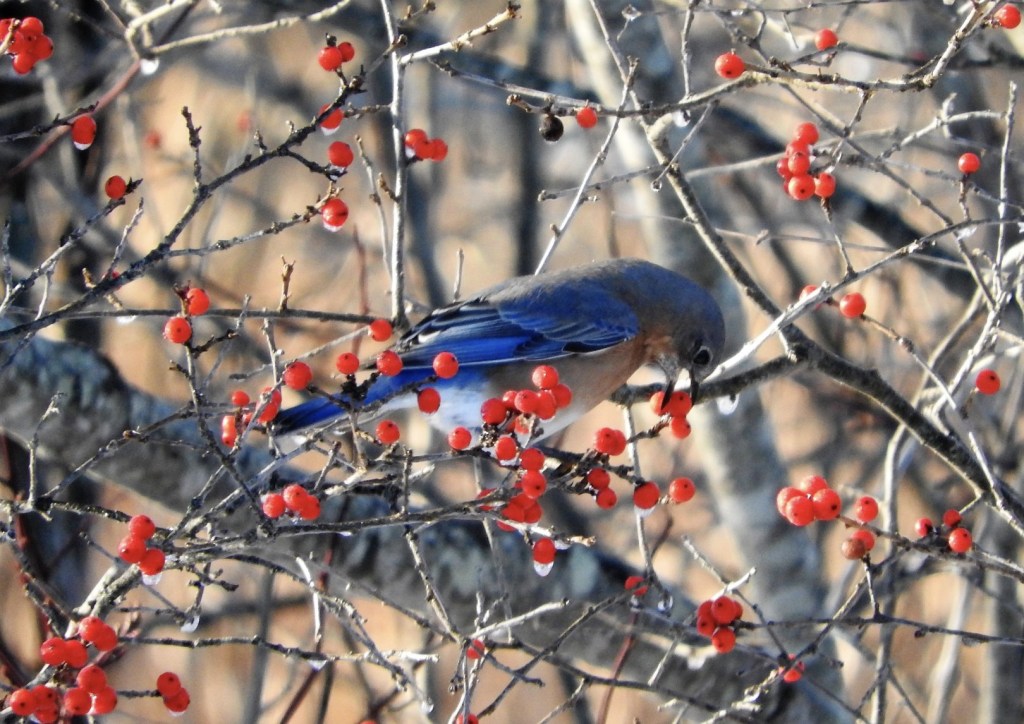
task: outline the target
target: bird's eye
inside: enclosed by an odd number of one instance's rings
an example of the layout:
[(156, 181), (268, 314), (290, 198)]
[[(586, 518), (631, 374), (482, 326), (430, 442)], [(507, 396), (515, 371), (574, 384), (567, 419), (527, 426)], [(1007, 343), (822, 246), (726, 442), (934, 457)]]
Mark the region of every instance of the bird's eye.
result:
[(692, 357), (692, 362), (697, 366), (703, 367), (711, 363), (713, 355), (710, 349), (706, 346), (701, 345), (697, 350)]

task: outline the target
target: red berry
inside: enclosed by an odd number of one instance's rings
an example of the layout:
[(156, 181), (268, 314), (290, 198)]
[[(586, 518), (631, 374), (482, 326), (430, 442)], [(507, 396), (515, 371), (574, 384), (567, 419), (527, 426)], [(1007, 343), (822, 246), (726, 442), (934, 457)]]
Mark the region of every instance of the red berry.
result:
[(251, 400), (248, 394), (242, 390), (236, 390), (231, 393), (230, 398), (231, 404), (239, 407), (243, 407), (249, 404)]
[(633, 501), (635, 506), (641, 510), (650, 510), (657, 504), (661, 496), (661, 492), (658, 486), (652, 482), (647, 482), (635, 488), (633, 495)]
[(60, 666), (66, 662), (66, 643), (64, 639), (60, 637), (52, 637), (43, 641), (40, 646), (40, 657), (43, 662), (50, 666)]
[(988, 395), (994, 395), (1001, 389), (1001, 380), (997, 372), (987, 368), (980, 371), (977, 376), (975, 382), (975, 387), (981, 394)]
[(104, 622), (102, 626), (98, 627), (94, 633), (91, 642), (99, 651), (109, 651), (114, 649), (118, 643), (118, 637), (116, 631)]
[(338, 44), (337, 46), (341, 53), (343, 62), (348, 62), (354, 59), (355, 55), (355, 50), (353, 45), (349, 42), (345, 41)]
[(870, 552), (874, 547), (876, 540), (874, 534), (870, 531), (863, 529), (855, 530), (851, 535), (851, 539), (860, 541), (863, 545), (866, 552)]
[(807, 494), (802, 490), (796, 487), (788, 486), (779, 490), (776, 497), (776, 505), (777, 509), (782, 516), (786, 517), (786, 506), (790, 500), (796, 497), (807, 497)]
[(92, 707), (89, 714), (97, 715), (101, 715), (109, 713), (115, 709), (117, 704), (117, 696), (115, 690), (109, 686), (93, 696)]
[(377, 369), (382, 375), (389, 376), (396, 376), (402, 369), (403, 365), (401, 359), (398, 354), (391, 350), (386, 350), (377, 355), (376, 360), (376, 365)]
[(650, 405), (655, 414), (662, 415), (669, 415), (675, 417), (685, 417), (692, 408), (692, 400), (690, 395), (685, 391), (673, 391), (666, 400), (664, 391), (658, 391), (653, 394), (650, 399)]
[(154, 576), (161, 572), (164, 568), (166, 560), (165, 554), (159, 548), (148, 548), (145, 552), (138, 564), (140, 571), (147, 576)]
[(496, 459), (500, 461), (511, 460), (518, 454), (518, 444), (513, 436), (505, 435), (498, 438), (493, 447), (493, 451)]
[(440, 162), (444, 160), (448, 153), (448, 146), (446, 142), (438, 137), (427, 142), (426, 146), (423, 150), (425, 154), (423, 158), (432, 160), (436, 162)]
[(387, 319), (376, 319), (367, 326), (371, 337), (374, 341), (383, 342), (391, 338), (393, 334), (393, 326)]
[(121, 199), (125, 195), (127, 188), (127, 184), (123, 178), (119, 175), (112, 175), (105, 181), (104, 190), (106, 194), (110, 199), (115, 200)]
[(325, 229), (332, 232), (335, 232), (341, 229), (347, 221), (349, 214), (349, 210), (345, 202), (337, 198), (332, 198), (325, 202), (321, 209), (322, 222)]
[(166, 697), (171, 696), (178, 692), (182, 687), (181, 681), (179, 676), (172, 672), (164, 672), (157, 677), (156, 684), (156, 688), (162, 697)]
[(192, 327), (188, 320), (182, 316), (175, 316), (168, 319), (163, 328), (163, 336), (170, 342), (176, 344), (183, 344), (191, 338), (192, 334)]
[(449, 352), (440, 352), (435, 357), (432, 364), (435, 374), (442, 379), (447, 379), (456, 375), (459, 368), (459, 364), (455, 355)]
[(375, 435), (378, 441), (382, 444), (388, 445), (397, 442), (400, 437), (400, 428), (394, 421), (385, 419), (381, 421), (376, 427)]
[(806, 141), (795, 138), (786, 145), (784, 158), (786, 159), (788, 169), (788, 158), (798, 153), (811, 157), (811, 149), (810, 144)]
[(321, 510), (321, 505), (320, 500), (316, 497), (311, 495), (303, 499), (297, 512), (299, 517), (303, 520), (314, 520), (319, 517)]
[[(38, 17), (30, 16), (23, 17), (19, 24), (18, 31), (27, 36), (38, 36), (44, 32), (44, 24)], [(6, 27), (3, 34), (6, 35)]]
[(788, 160), (788, 156), (777, 159), (776, 170), (779, 176), (782, 177), (784, 184), (788, 184), (788, 181), (793, 177), (789, 169)]
[(528, 471), (538, 471), (542, 469), (546, 458), (545, 454), (540, 450), (536, 448), (528, 448), (520, 451), (520, 460), (519, 465), (521, 469)]
[(549, 538), (541, 538), (534, 543), (533, 548), (533, 560), (537, 563), (545, 564), (554, 562), (556, 552), (556, 548), (553, 541)]
[(610, 475), (604, 468), (592, 468), (587, 474), (586, 478), (589, 485), (596, 490), (601, 490), (607, 488), (610, 483)]
[(343, 59), (342, 52), (337, 46), (325, 46), (319, 51), (317, 59), (318, 63), (324, 70), (334, 72), (342, 65)]
[(789, 172), (792, 177), (808, 175), (811, 163), (810, 158), (807, 154), (801, 153), (795, 153), (788, 158), (787, 163)]
[(354, 153), (348, 143), (337, 141), (329, 145), (327, 153), (329, 162), (334, 166), (340, 168), (347, 168), (354, 160)]
[(950, 550), (956, 553), (965, 553), (970, 550), (973, 544), (972, 534), (965, 528), (959, 527), (952, 530), (949, 534), (947, 540)]
[(490, 398), (482, 403), (481, 408), (481, 418), (484, 423), (494, 425), (500, 424), (505, 421), (508, 411), (504, 403), (499, 398)]
[(814, 177), (814, 194), (823, 199), (829, 198), (834, 195), (836, 188), (836, 179), (832, 174), (825, 172), (821, 172)]
[(77, 685), (91, 694), (97, 693), (107, 686), (107, 677), (103, 669), (93, 663), (81, 669), (76, 676), (76, 681)]
[(550, 391), (555, 400), (556, 408), (561, 409), (566, 407), (571, 404), (573, 395), (571, 389), (563, 383), (557, 383)]
[(848, 318), (858, 318), (862, 316), (866, 309), (866, 299), (859, 293), (854, 292), (843, 295), (839, 303), (839, 308), (842, 315)]
[(537, 413), (541, 404), (540, 396), (534, 390), (519, 390), (514, 397), (514, 405), (516, 410), (523, 414), (533, 414)]
[(867, 523), (875, 519), (879, 512), (879, 507), (877, 502), (872, 496), (863, 496), (856, 501), (854, 509), (854, 515), (857, 520), (863, 523)]
[(83, 641), (91, 643), (94, 639), (106, 625), (102, 620), (95, 616), (86, 616), (79, 622), (78, 631), (79, 635)]
[(85, 645), (77, 639), (65, 641), (65, 662), (72, 668), (81, 668), (87, 663), (89, 655)]
[(818, 475), (810, 475), (801, 480), (796, 487), (799, 490), (810, 496), (819, 491), (830, 487), (826, 479)]
[(826, 28), (817, 31), (814, 39), (815, 47), (819, 50), (825, 50), (834, 47), (838, 44), (838, 38), (836, 34), (833, 30)]
[(593, 127), (597, 124), (598, 118), (595, 109), (588, 105), (577, 110), (575, 115), (577, 123), (581, 128), (588, 129)]
[(463, 450), (469, 447), (472, 441), (472, 434), (466, 427), (455, 427), (449, 434), (448, 439), (449, 446), (456, 450)]
[(915, 532), (920, 537), (924, 537), (930, 534), (934, 529), (934, 525), (930, 518), (922, 517), (915, 522)]
[(1016, 6), (1007, 4), (1000, 7), (993, 15), (994, 20), (1005, 29), (1012, 29), (1018, 27), (1021, 22), (1021, 12)]
[(962, 515), (955, 509), (948, 509), (943, 514), (942, 521), (944, 526), (951, 529), (959, 526), (962, 522)]
[(819, 132), (817, 126), (811, 122), (805, 122), (797, 125), (794, 131), (793, 138), (793, 142), (812, 145), (819, 140)]
[(976, 173), (980, 168), (981, 163), (979, 157), (970, 151), (961, 155), (958, 160), (958, 168), (964, 175)]
[(745, 63), (739, 56), (732, 52), (728, 52), (719, 56), (715, 62), (715, 72), (725, 79), (731, 79), (739, 77), (745, 71)]
[(407, 147), (413, 148), (418, 144), (427, 142), (430, 139), (424, 130), (417, 128), (407, 131), (404, 137), (404, 142)]
[(617, 502), (617, 495), (611, 488), (607, 487), (599, 490), (596, 496), (596, 504), (603, 509), (609, 509), (615, 506)]
[(342, 374), (349, 375), (355, 374), (359, 367), (359, 359), (354, 353), (347, 352), (339, 354), (335, 362), (336, 369)]
[(80, 686), (70, 688), (66, 690), (63, 698), (63, 708), (66, 714), (76, 716), (87, 715), (92, 705), (92, 698), (89, 691)]
[(598, 430), (595, 434), (594, 449), (599, 453), (611, 455), (618, 455), (625, 451), (626, 445), (626, 440), (625, 436), (621, 431), (611, 428), (606, 427)]
[(224, 445), (233, 448), (237, 441), (237, 420), (235, 415), (228, 414), (221, 417), (221, 440)]
[(796, 526), (801, 527), (809, 524), (814, 521), (814, 509), (813, 504), (810, 498), (803, 496), (797, 496), (792, 498), (787, 502), (785, 510), (785, 516), (789, 522)]
[(801, 175), (791, 177), (786, 184), (786, 188), (787, 194), (796, 200), (800, 201), (809, 199), (814, 193), (815, 186), (813, 178), (806, 173)]
[(78, 118), (72, 123), (71, 132), (72, 140), (75, 146), (79, 150), (84, 150), (90, 147), (95, 139), (97, 126), (95, 121), (91, 116), (85, 115)]
[(134, 535), (128, 535), (121, 540), (118, 546), (118, 556), (125, 562), (129, 564), (135, 564), (140, 562), (146, 550), (146, 541), (143, 539)]
[(481, 639), (473, 639), (466, 648), (466, 657), (474, 661), (479, 659), (486, 653), (486, 647), (484, 643)]
[[(319, 127), (324, 134), (329, 135), (333, 133), (339, 128), (343, 121), (344, 117), (343, 113), (339, 107), (327, 114), (321, 121)], [(328, 109), (330, 104), (324, 104), (318, 112), (317, 116), (324, 114)]]
[(187, 314), (191, 316), (200, 316), (210, 309), (210, 300), (208, 295), (204, 289), (192, 287), (188, 290), (185, 296), (186, 308)]
[(689, 501), (695, 496), (695, 485), (691, 479), (685, 477), (681, 477), (672, 480), (669, 487), (669, 498), (673, 503), (677, 504)]
[(167, 709), (174, 714), (178, 714), (186, 711), (190, 704), (190, 696), (185, 688), (182, 688), (173, 695), (163, 697), (164, 704)]
[(425, 414), (431, 414), (437, 411), (440, 407), (441, 399), (439, 392), (433, 388), (424, 388), (417, 393), (417, 403), (419, 410)]
[(711, 601), (710, 609), (710, 613), (717, 625), (727, 625), (732, 623), (737, 617), (737, 610), (733, 600), (727, 596), (719, 596)]
[(278, 493), (267, 493), (262, 497), (261, 506), (264, 513), (268, 518), (275, 519), (283, 515), (287, 508), (283, 496)]
[(37, 707), (37, 701), (34, 693), (30, 689), (20, 688), (12, 692), (8, 699), (7, 704), (15, 715), (26, 717), (31, 715)]
[(300, 361), (294, 361), (286, 366), (282, 374), (283, 383), (288, 387), (294, 390), (304, 390), (312, 382), (313, 374), (311, 369), (308, 364)]
[(310, 495), (303, 486), (296, 483), (286, 485), (281, 494), (288, 509), (293, 512), (297, 512), (302, 506), (304, 502)]
[(546, 390), (554, 388), (559, 382), (559, 376), (557, 370), (553, 367), (549, 365), (539, 365), (531, 372), (531, 380), (535, 387)]
[(724, 654), (729, 652), (735, 647), (736, 639), (736, 635), (732, 628), (725, 626), (719, 626), (713, 632), (711, 638), (712, 645), (718, 653)]
[(520, 481), (520, 486), (526, 496), (532, 499), (536, 499), (543, 495), (546, 490), (547, 484), (546, 478), (540, 471), (524, 471)]
[(815, 519), (824, 521), (833, 519), (838, 517), (841, 510), (841, 500), (839, 495), (832, 489), (827, 488), (815, 492), (811, 499), (813, 512)]
[(12, 68), (17, 75), (24, 75), (32, 71), (37, 59), (27, 50), (14, 55), (12, 59)]
[(688, 437), (693, 430), (686, 417), (670, 417), (670, 433), (677, 439), (684, 439)]

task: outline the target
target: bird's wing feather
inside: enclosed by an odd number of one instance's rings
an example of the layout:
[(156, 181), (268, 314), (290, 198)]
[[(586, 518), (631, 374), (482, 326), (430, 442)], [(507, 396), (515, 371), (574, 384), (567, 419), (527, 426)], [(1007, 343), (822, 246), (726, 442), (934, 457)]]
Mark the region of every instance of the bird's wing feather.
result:
[(483, 297), (436, 311), (411, 330), (397, 347), (406, 367), (429, 367), (438, 352), (449, 351), (456, 355), (461, 365), (489, 365), (519, 360), (538, 361), (559, 358), (570, 354), (598, 351), (631, 339), (639, 330), (634, 312), (628, 306), (603, 290), (597, 290), (596, 296), (588, 290), (586, 306), (577, 299), (554, 298), (541, 292), (517, 298), (493, 300)]

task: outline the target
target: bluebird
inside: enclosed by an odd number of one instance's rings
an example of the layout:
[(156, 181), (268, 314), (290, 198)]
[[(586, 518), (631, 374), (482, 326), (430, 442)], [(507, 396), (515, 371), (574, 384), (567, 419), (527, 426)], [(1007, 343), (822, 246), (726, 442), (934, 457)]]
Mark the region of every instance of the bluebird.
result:
[[(416, 405), (416, 386), (432, 386), (441, 394), (441, 408), (430, 417), (432, 424), (446, 433), (458, 425), (479, 430), (481, 403), (510, 389), (531, 388), (531, 373), (540, 364), (552, 365), (572, 392), (572, 403), (542, 424), (542, 438), (563, 428), (613, 393), (641, 366), (654, 363), (664, 371), (667, 389), (673, 387), (683, 369), (689, 373), (692, 396), (696, 397), (698, 382), (714, 368), (722, 353), (725, 333), (722, 312), (711, 296), (693, 281), (662, 267), (639, 259), (616, 259), (581, 265), (568, 270), (514, 278), (485, 290), (474, 297), (435, 310), (408, 331), (393, 347), (404, 364), (398, 375), (375, 377), (361, 401), (342, 395), (312, 400), (280, 412), (275, 421), (275, 432), (287, 433), (339, 424), (352, 411), (362, 408), (374, 414)], [(435, 379), (432, 363), (439, 352), (452, 352), (459, 362), (459, 372), (449, 379)]]

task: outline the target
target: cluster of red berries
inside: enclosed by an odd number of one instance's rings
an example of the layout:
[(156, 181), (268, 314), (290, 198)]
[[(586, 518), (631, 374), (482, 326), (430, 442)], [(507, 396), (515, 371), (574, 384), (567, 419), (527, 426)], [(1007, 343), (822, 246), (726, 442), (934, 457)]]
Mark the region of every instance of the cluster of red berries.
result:
[(75, 679), (75, 685), (67, 688), (62, 697), (58, 687), (42, 685), (14, 690), (8, 698), (7, 705), (15, 715), (25, 717), (31, 716), (43, 724), (57, 721), (63, 708), (64, 716), (99, 715), (110, 713), (117, 705), (117, 693), (108, 683), (105, 672), (97, 665), (88, 663), (89, 654), (86, 645), (90, 644), (100, 652), (112, 651), (119, 644), (116, 631), (97, 617), (87, 616), (78, 625), (78, 638), (66, 639), (59, 637), (47, 638), (40, 646), (40, 658), (46, 665), (56, 667), (66, 666), (70, 669), (79, 669)]
[(723, 595), (715, 598), (703, 601), (697, 608), (695, 626), (698, 633), (710, 639), (713, 646), (718, 653), (727, 653), (734, 648), (736, 641), (736, 635), (732, 624), (742, 618), (743, 608), (740, 602), (728, 596)]
[(161, 697), (166, 708), (173, 714), (180, 714), (187, 710), (190, 704), (190, 696), (187, 690), (182, 684), (179, 676), (172, 672), (164, 672), (157, 677), (156, 688)]
[(325, 70), (331, 72), (337, 72), (343, 64), (354, 59), (355, 55), (355, 50), (352, 44), (348, 42), (335, 43), (333, 38), (328, 38), (328, 44), (319, 51), (317, 58), (318, 64)]
[[(841, 550), (843, 556), (850, 560), (861, 560), (874, 548), (876, 541), (874, 534), (865, 528), (858, 528), (842, 543)], [(863, 496), (854, 503), (854, 518), (860, 523), (865, 524), (875, 520), (880, 510), (877, 502), (872, 496)]]
[(431, 160), (437, 162), (442, 161), (447, 157), (448, 147), (445, 141), (440, 138), (431, 139), (423, 129), (415, 128), (410, 130), (404, 135), (404, 142), (408, 157), (420, 160)]
[(125, 563), (138, 565), (141, 572), (148, 576), (155, 576), (163, 570), (165, 563), (165, 555), (161, 549), (147, 545), (156, 532), (156, 526), (150, 517), (141, 514), (132, 517), (129, 521), (129, 531), (121, 540), (118, 545), (118, 555)]
[(282, 401), (282, 393), (278, 388), (265, 387), (257, 404), (252, 406), (250, 396), (243, 390), (235, 390), (230, 397), (230, 403), (239, 409), (235, 413), (224, 415), (221, 419), (221, 442), (228, 447), (233, 447), (237, 441), (237, 436), (240, 422), (243, 429), (249, 425), (256, 410), (261, 409), (257, 421), (263, 424), (268, 424), (278, 415)]
[(263, 512), (268, 518), (275, 519), (279, 518), (286, 513), (303, 520), (314, 520), (319, 517), (321, 509), (320, 499), (311, 494), (301, 485), (294, 483), (285, 486), (281, 492), (269, 492), (264, 495), (261, 500)]
[(947, 545), (952, 552), (962, 554), (967, 552), (973, 547), (973, 537), (969, 530), (962, 525), (962, 517), (958, 510), (948, 508), (942, 516), (942, 528), (937, 528), (930, 518), (924, 517), (917, 520), (915, 524), (915, 531), (919, 537), (924, 538), (931, 536), (945, 537)]
[(666, 398), (663, 390), (654, 393), (650, 399), (650, 405), (655, 414), (668, 417), (668, 427), (672, 435), (678, 439), (684, 439), (688, 437), (692, 430), (687, 418), (689, 412), (692, 408), (692, 399), (687, 391), (674, 391)]
[(30, 16), (22, 19), (12, 18), (0, 18), (0, 45), (12, 59), (12, 67), (16, 74), (23, 75), (29, 73), (37, 62), (49, 59), (53, 53), (53, 42), (44, 32), (44, 25), (39, 18)]
[(192, 338), (192, 326), (189, 318), (203, 315), (210, 307), (210, 300), (208, 294), (201, 288), (192, 287), (176, 291), (183, 305), (183, 314), (173, 316), (166, 321), (163, 330), (163, 337), (173, 344), (183, 344)]
[(815, 123), (805, 122), (797, 125), (791, 141), (787, 144), (784, 156), (776, 163), (776, 170), (783, 180), (784, 191), (795, 200), (806, 200), (815, 195), (823, 199), (831, 198), (836, 188), (836, 179), (832, 174), (824, 171), (811, 175), (811, 168), (814, 155), (813, 146), (819, 139), (819, 132)]
[(795, 486), (788, 486), (781, 489), (776, 496), (776, 506), (781, 515), (794, 525), (805, 526), (817, 520), (825, 521), (837, 518), (842, 510), (842, 501), (837, 492), (832, 489), (823, 477), (816, 475), (809, 475)]
[(627, 577), (624, 583), (624, 589), (630, 593), (635, 598), (641, 598), (648, 592), (649, 588), (644, 577), (639, 575), (632, 575)]
[[(572, 402), (572, 390), (559, 380), (557, 370), (548, 365), (540, 365), (532, 371), (531, 381), (537, 389), (506, 390), (500, 398), (488, 398), (481, 406), (481, 420), (488, 429), (496, 432), (511, 431), (530, 435), (533, 420), (550, 420), (556, 415), (558, 410), (566, 407)], [(468, 448), (472, 441), (472, 434), (465, 427), (457, 427), (449, 433), (449, 444), (453, 449), (462, 450)], [(435, 360), (434, 365), (435, 372), (441, 377), (445, 376)], [(456, 369), (448, 369), (445, 373), (455, 374)]]

